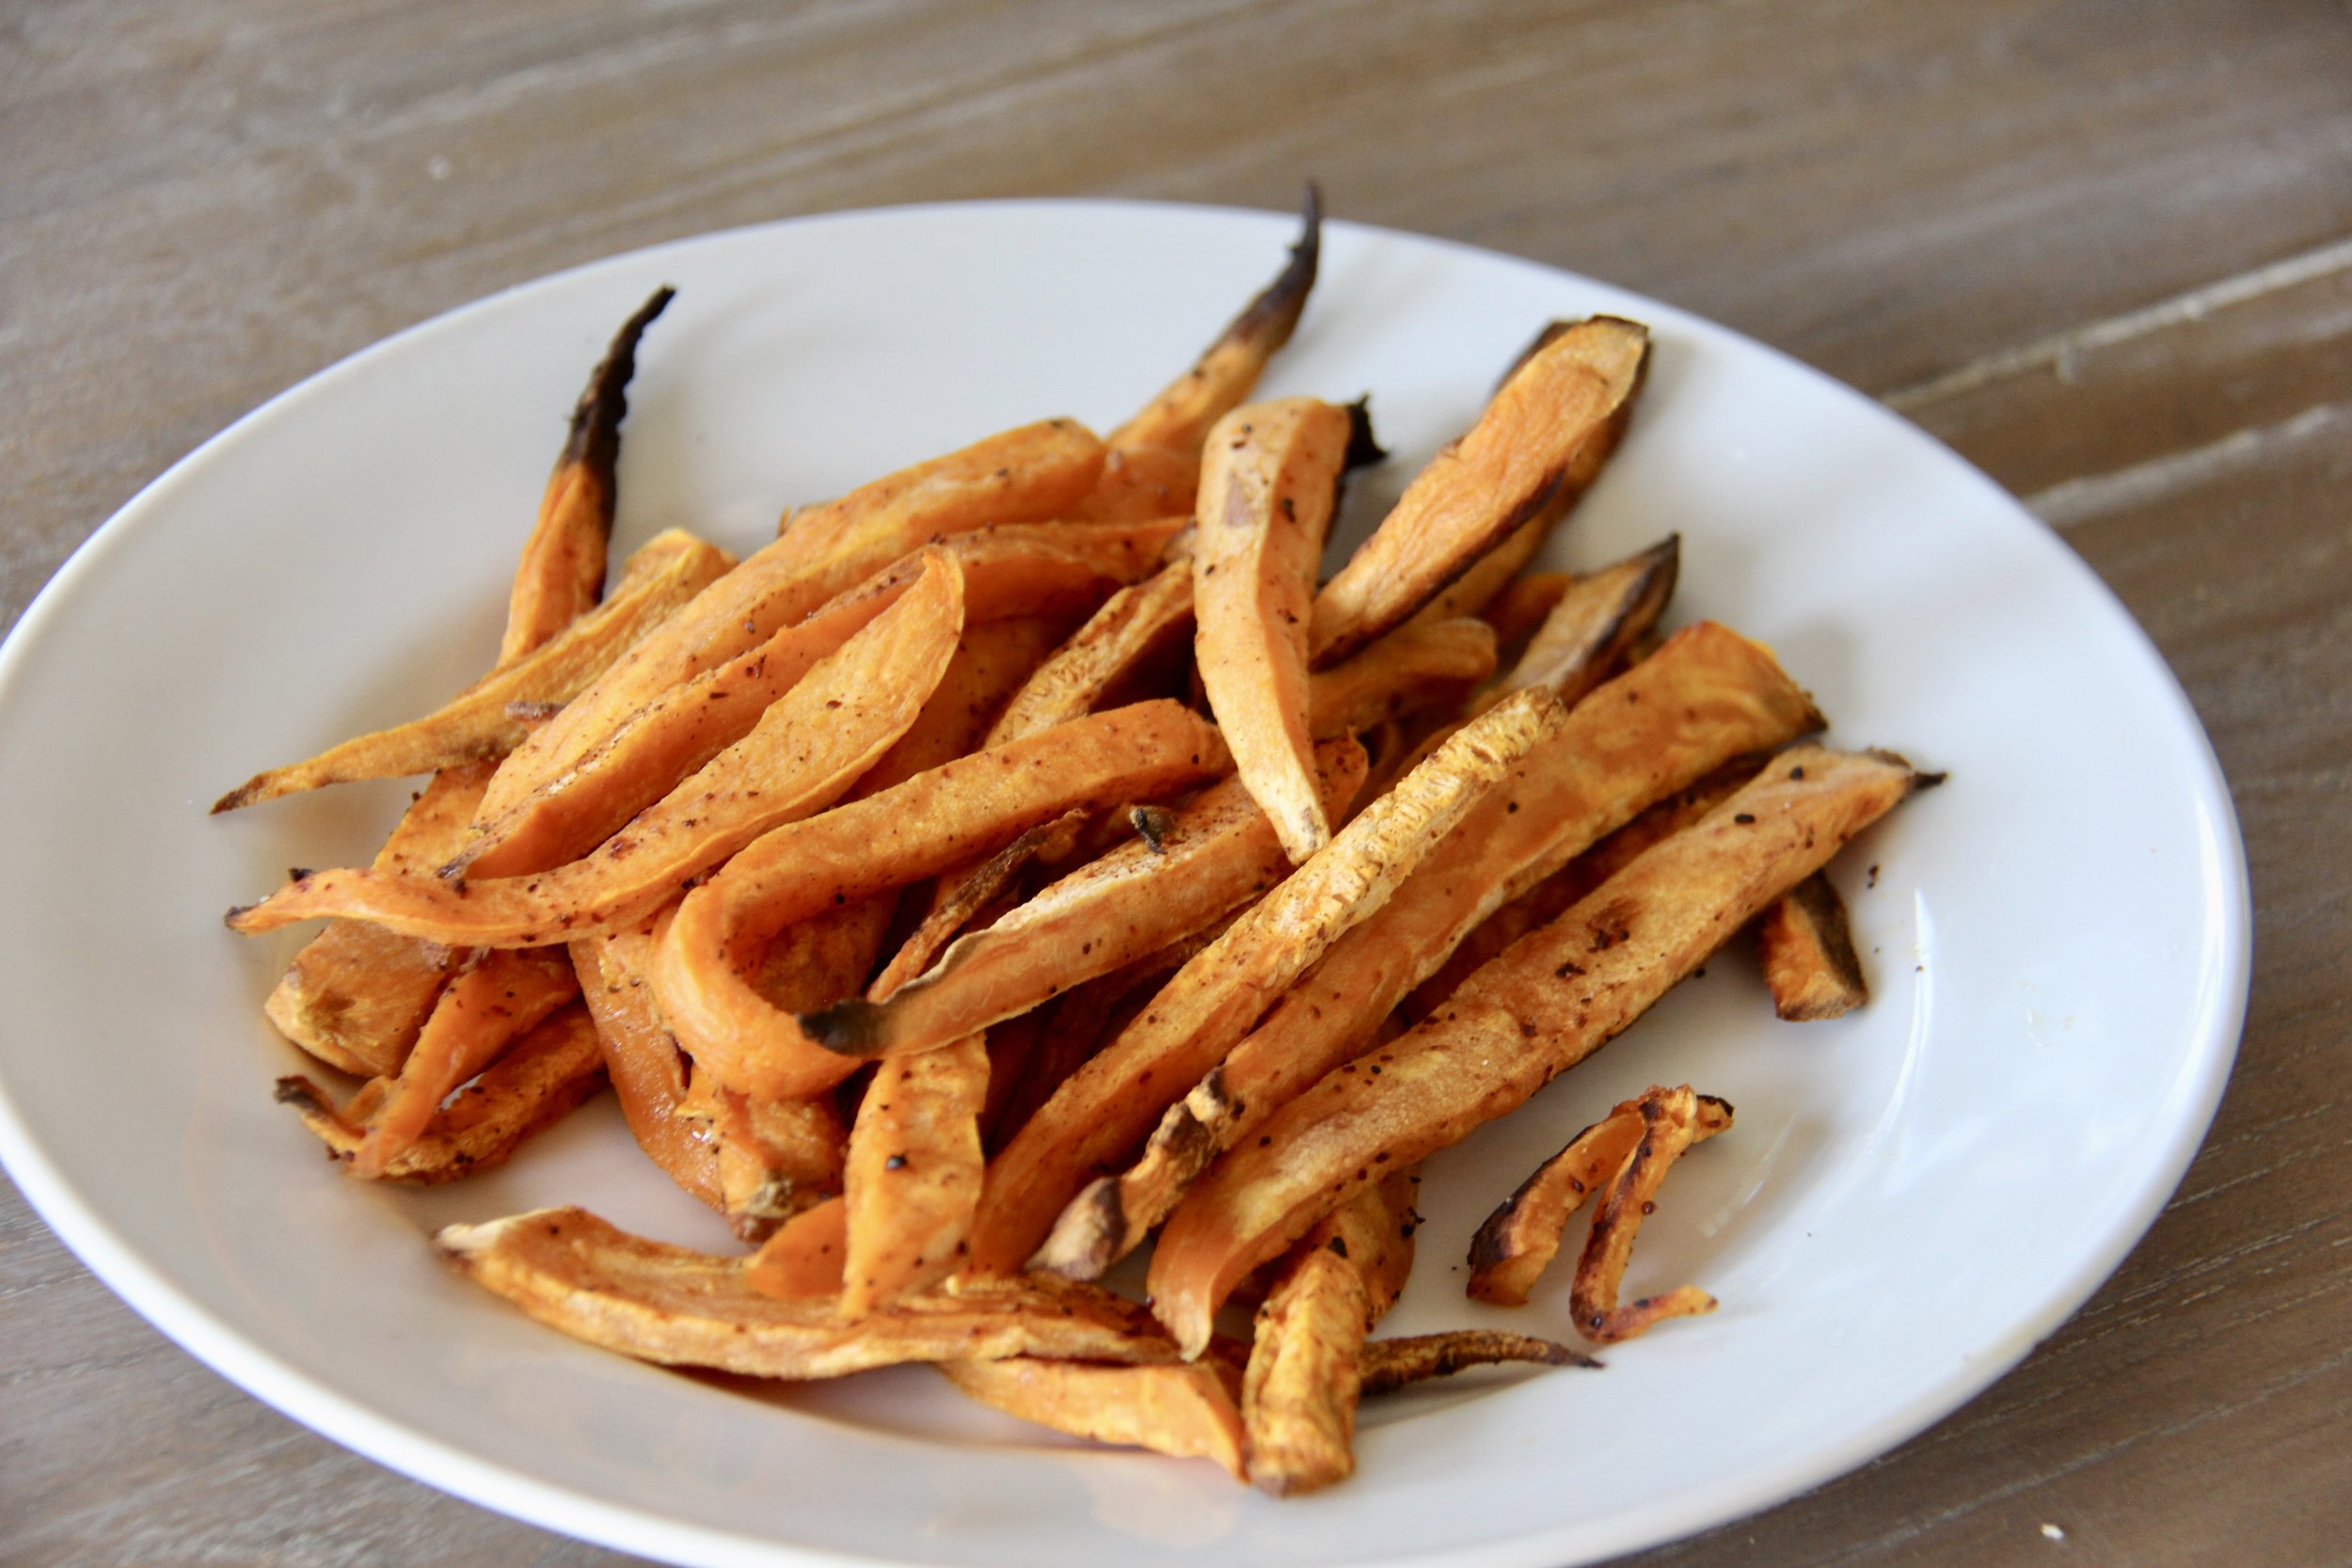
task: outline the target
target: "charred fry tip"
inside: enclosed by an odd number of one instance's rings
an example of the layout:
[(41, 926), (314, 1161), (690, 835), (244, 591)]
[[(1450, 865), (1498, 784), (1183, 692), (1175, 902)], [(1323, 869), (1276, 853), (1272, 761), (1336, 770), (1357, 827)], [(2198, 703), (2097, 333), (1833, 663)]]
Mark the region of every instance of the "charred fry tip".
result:
[(1028, 1268), (1080, 1281), (1097, 1280), (1123, 1253), (1127, 1227), (1117, 1180), (1104, 1176), (1091, 1181), (1065, 1209), (1046, 1241), (1029, 1259)]
[(222, 796), (211, 806), (209, 815), (218, 815), (246, 807), (261, 798), (260, 793), (268, 775), (262, 774)]
[(1295, 326), (1316, 279), (1319, 264), (1322, 201), (1319, 185), (1311, 179), (1307, 182), (1302, 202), (1300, 237), (1291, 247), (1289, 261), (1270, 284), (1248, 305), (1226, 331), (1227, 340), (1260, 339), (1276, 348), (1286, 342)]
[(325, 1092), (308, 1078), (300, 1075), (287, 1075), (277, 1080), (272, 1093), (275, 1103), (294, 1105), (330, 1114), (332, 1107)]
[(1719, 1112), (1727, 1126), (1734, 1118), (1735, 1108), (1732, 1102), (1719, 1096), (1708, 1094), (1700, 1094), (1696, 1098), (1700, 1104), (1713, 1107)]
[(1350, 469), (1372, 466), (1385, 461), (1390, 454), (1378, 442), (1375, 435), (1370, 410), (1371, 394), (1367, 392), (1344, 406), (1349, 421), (1349, 436), (1343, 457), (1343, 468)]
[[(636, 368), (636, 352), (643, 333), (675, 296), (675, 289), (664, 283), (620, 326), (575, 407), (567, 438), (556, 467), (585, 464), (609, 479), (618, 459), (618, 428), (627, 413), (626, 390)], [(605, 509), (609, 529), (612, 511)]]
[(1507, 1331), (1460, 1330), (1374, 1342), (1365, 1347), (1362, 1396), (1376, 1397), (1428, 1379), (1449, 1376), (1475, 1367), (1514, 1363), (1601, 1370), (1605, 1364), (1582, 1352), (1559, 1342)]
[(882, 1033), (882, 1025), (888, 1013), (883, 1006), (859, 997), (850, 997), (817, 1011), (798, 1015), (798, 1023), (806, 1037), (827, 1050), (842, 1055), (863, 1058), (873, 1053)]
[(1154, 855), (1166, 854), (1165, 837), (1175, 829), (1176, 821), (1174, 814), (1162, 807), (1141, 805), (1131, 808), (1130, 822), (1138, 835)]
[(231, 906), (223, 916), (223, 924), (232, 930), (243, 930), (242, 921), (260, 906), (260, 901), (252, 903)]

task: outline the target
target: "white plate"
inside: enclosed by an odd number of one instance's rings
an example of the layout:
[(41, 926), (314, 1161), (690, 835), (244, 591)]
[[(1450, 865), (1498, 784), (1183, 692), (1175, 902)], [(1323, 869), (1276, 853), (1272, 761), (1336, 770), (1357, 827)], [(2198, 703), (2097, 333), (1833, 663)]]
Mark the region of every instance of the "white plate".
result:
[(1679, 619), (1714, 615), (1773, 643), (1851, 743), (1892, 745), (1952, 773), (1838, 863), (1878, 994), (1846, 1022), (1780, 1025), (1740, 948), (1525, 1110), (1431, 1163), (1419, 1271), (1393, 1331), (1494, 1321), (1565, 1337), (1561, 1291), (1515, 1315), (1471, 1307), (1456, 1273), (1470, 1229), (1533, 1164), (1609, 1102), (1650, 1081), (1689, 1082), (1738, 1103), (1738, 1128), (1676, 1172), (1630, 1284), (1702, 1283), (1724, 1307), (1610, 1352), (1606, 1372), (1469, 1378), (1370, 1411), (1356, 1481), (1307, 1500), (1270, 1502), (1200, 1464), (1087, 1450), (962, 1404), (922, 1368), (773, 1395), (664, 1372), (567, 1342), (443, 1270), (422, 1241), (437, 1223), (571, 1200), (670, 1238), (719, 1245), (718, 1227), (628, 1148), (609, 1104), (583, 1111), (505, 1173), (422, 1196), (338, 1180), (268, 1086), (298, 1061), (257, 1013), (295, 937), (241, 942), (217, 918), (298, 864), (363, 862), (404, 797), (400, 785), (349, 787), (209, 820), (204, 805), (249, 772), (428, 705), (486, 665), (511, 566), (575, 391), (612, 326), (659, 281), (683, 292), (648, 338), (625, 438), (623, 543), (683, 523), (742, 550), (767, 536), (779, 511), (1009, 424), (1064, 411), (1107, 427), (1183, 365), (1279, 260), (1287, 218), (1168, 207), (1025, 203), (884, 211), (731, 232), (620, 258), (511, 292), (400, 335), (281, 396), (197, 451), (128, 505), (57, 575), (0, 655), (0, 1154), (34, 1204), (95, 1271), (162, 1330), (269, 1403), (385, 1464), (497, 1510), (645, 1555), (693, 1563), (1562, 1564), (1663, 1541), (1782, 1499), (1884, 1450), (1982, 1389), (2081, 1303), (2143, 1231), (2188, 1163), (2223, 1085), (2244, 1009), (2249, 928), (2242, 853), (2224, 785), (2189, 707), (2152, 647), (2090, 572), (1991, 483), (1880, 407), (1738, 336), (1613, 287), (1428, 240), (1335, 224), (1307, 321), (1264, 389), (1374, 399), (1395, 461), (1351, 499), (1358, 524), (1479, 406), (1492, 377), (1543, 319), (1607, 309), (1654, 325), (1656, 367), (1631, 438), (1557, 547), (1558, 564), (1595, 564), (1678, 529), (1686, 538)]

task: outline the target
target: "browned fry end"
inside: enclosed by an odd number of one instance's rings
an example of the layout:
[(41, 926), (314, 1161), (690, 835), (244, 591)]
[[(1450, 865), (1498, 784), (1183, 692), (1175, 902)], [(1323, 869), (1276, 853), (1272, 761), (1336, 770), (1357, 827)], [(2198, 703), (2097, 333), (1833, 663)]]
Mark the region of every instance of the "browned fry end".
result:
[(1845, 904), (1824, 873), (1817, 873), (1794, 888), (1761, 917), (1756, 927), (1759, 958), (1779, 1018), (1796, 1022), (1837, 1018), (1862, 1006), (1867, 1000), (1867, 988), (1851, 935)]
[(1378, 1397), (1422, 1381), (1452, 1375), (1474, 1367), (1517, 1363), (1599, 1370), (1603, 1363), (1565, 1344), (1504, 1330), (1458, 1330), (1371, 1341), (1361, 1352), (1361, 1396)]

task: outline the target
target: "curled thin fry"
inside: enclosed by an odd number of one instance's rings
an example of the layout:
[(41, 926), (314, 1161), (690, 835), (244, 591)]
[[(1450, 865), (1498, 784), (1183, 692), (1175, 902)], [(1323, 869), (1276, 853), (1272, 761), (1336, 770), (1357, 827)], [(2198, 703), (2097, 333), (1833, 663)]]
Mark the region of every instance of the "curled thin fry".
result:
[[(1502, 1306), (1524, 1306), (1534, 1284), (1557, 1254), (1567, 1221), (1591, 1195), (1602, 1189), (1622, 1167), (1656, 1115), (1644, 1107), (1672, 1092), (1655, 1087), (1643, 1096), (1622, 1102), (1600, 1121), (1583, 1130), (1559, 1153), (1540, 1165), (1492, 1212), (1473, 1238), (1469, 1256), (1470, 1275), (1465, 1291), (1472, 1298)], [(1693, 1143), (1729, 1128), (1733, 1113), (1729, 1103), (1711, 1096), (1699, 1096), (1694, 1101)]]
[(1674, 1089), (1653, 1088), (1634, 1102), (1640, 1124), (1599, 1202), (1571, 1288), (1571, 1312), (1579, 1334), (1596, 1342), (1612, 1343), (1636, 1338), (1665, 1318), (1711, 1312), (1717, 1305), (1713, 1296), (1692, 1286), (1680, 1286), (1664, 1293), (1621, 1305), (1618, 1298), (1623, 1275), (1644, 1218), (1655, 1209), (1655, 1200), (1667, 1170), (1700, 1134), (1700, 1102), (1687, 1085)]
[(1368, 1398), (1388, 1394), (1413, 1384), (1455, 1373), (1474, 1367), (1515, 1363), (1598, 1369), (1602, 1364), (1572, 1347), (1554, 1341), (1511, 1332), (1481, 1329), (1451, 1331), (1370, 1341), (1361, 1354), (1361, 1395)]

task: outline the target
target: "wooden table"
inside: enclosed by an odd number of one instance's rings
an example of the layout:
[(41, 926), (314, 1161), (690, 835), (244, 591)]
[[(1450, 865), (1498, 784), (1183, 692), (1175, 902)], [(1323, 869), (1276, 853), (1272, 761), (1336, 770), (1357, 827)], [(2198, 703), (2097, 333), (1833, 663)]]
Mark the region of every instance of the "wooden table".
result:
[[(1732, 325), (1889, 401), (2026, 499), (2123, 596), (2185, 682), (2231, 776), (2253, 863), (2257, 973), (2241, 1061), (2208, 1144), (2155, 1229), (2089, 1307), (1989, 1393), (1897, 1452), (1773, 1512), (1640, 1560), (1650, 1564), (2312, 1563), (2352, 1551), (2352, 1140), (2342, 1115), (2352, 1007), (2352, 16), (2341, 3), (2062, 4), (2044, 0), (1395, 5), (1371, 0), (1136, 6), (636, 4), (156, 0), (8, 7), (0, 54), (0, 442), (11, 499), (0, 521), (0, 626), (98, 524), (164, 467), (260, 400), (385, 334), (485, 293), (608, 253), (731, 224), (844, 207), (997, 195), (1111, 194), (1281, 208), (1311, 171), (1343, 214), (1500, 248), (1628, 284)], [(124, 1309), (0, 1188), (0, 1560), (11, 1563), (584, 1563), (620, 1560), (425, 1491), (291, 1424), (205, 1370)]]

